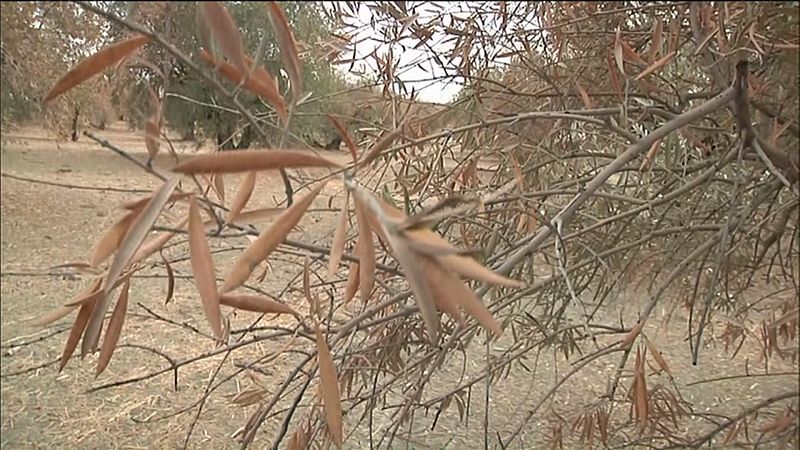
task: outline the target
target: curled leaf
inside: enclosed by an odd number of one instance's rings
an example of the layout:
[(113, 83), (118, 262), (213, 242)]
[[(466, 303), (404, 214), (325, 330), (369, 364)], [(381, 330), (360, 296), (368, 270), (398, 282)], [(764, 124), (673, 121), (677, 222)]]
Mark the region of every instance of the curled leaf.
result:
[(100, 73), (107, 68), (113, 65), (146, 43), (150, 40), (149, 36), (141, 35), (137, 35), (124, 41), (113, 44), (103, 48), (88, 58), (80, 62), (61, 78), (55, 84), (45, 96), (43, 102), (47, 102), (55, 98), (79, 84)]

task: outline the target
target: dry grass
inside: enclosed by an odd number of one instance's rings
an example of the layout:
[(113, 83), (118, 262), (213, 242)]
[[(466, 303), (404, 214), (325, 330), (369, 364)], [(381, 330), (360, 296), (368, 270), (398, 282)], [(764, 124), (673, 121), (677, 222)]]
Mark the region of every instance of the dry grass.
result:
[[(59, 357), (72, 316), (42, 330), (27, 323), (82, 290), (87, 278), (51, 274), (48, 266), (87, 259), (97, 239), (119, 216), (118, 204), (141, 194), (65, 188), (2, 177), (2, 276), (0, 282), (2, 321), (2, 447), (11, 449), (42, 448), (173, 448), (181, 445), (195, 412), (155, 420), (192, 405), (202, 395), (211, 374), (221, 364), (220, 379), (236, 371), (236, 365), (273, 351), (275, 343), (266, 342), (236, 351), (225, 362), (220, 355), (180, 369), (177, 392), (174, 388), (171, 372), (146, 381), (96, 393), (84, 393), (87, 388), (168, 366), (164, 358), (128, 345), (146, 345), (178, 359), (214, 350), (213, 341), (200, 334), (150, 318), (139, 303), (170, 319), (209, 334), (196, 290), (188, 279), (178, 279), (173, 303), (163, 306), (167, 283), (160, 268), (146, 271), (150, 277), (133, 280), (129, 313), (118, 351), (101, 377), (94, 380), (95, 356), (73, 360), (60, 375), (54, 365), (11, 377), (12, 373), (55, 360)], [(764, 371), (756, 341), (750, 340), (734, 360), (715, 339), (708, 342), (698, 367), (691, 366), (683, 311), (677, 310), (671, 322), (653, 321), (648, 332), (676, 373), (676, 387), (699, 415), (687, 422), (686, 433), (709, 426), (708, 418), (699, 417), (704, 412), (735, 414), (748, 404), (798, 385), (795, 376), (776, 376), (742, 379), (689, 386), (693, 381), (725, 375)], [(64, 184), (153, 190), (159, 182), (106, 150), (84, 140), (59, 146), (39, 129), (24, 128), (4, 137), (1, 161), (4, 174)], [(491, 386), (489, 435), (491, 447), (497, 446), (495, 432), (506, 435), (559, 377), (563, 376), (580, 355), (565, 361), (562, 355), (548, 352), (525, 362), (533, 373), (514, 366), (508, 377)], [(483, 448), (485, 383), (478, 383), (472, 389), (468, 423), (460, 423), (458, 410), (454, 403), (439, 417), (436, 429), (430, 430), (437, 407), (403, 427), (394, 446), (414, 448)], [(230, 435), (245, 423), (254, 406), (242, 409), (231, 405), (226, 396), (251, 386), (246, 377), (224, 384), (207, 402), (188, 447), (193, 448), (239, 448)], [(554, 398), (551, 409), (565, 414), (591, 402), (603, 392), (618, 358), (600, 359), (566, 383)], [(341, 199), (339, 183), (330, 183), (311, 208), (321, 209), (302, 219), (301, 229), (291, 237), (320, 245), (329, 245)], [(450, 354), (443, 370), (423, 394), (423, 401), (434, 398), (485, 368), (485, 350), (478, 339), (470, 352)], [(261, 287), (274, 295), (303, 270), (296, 257), (283, 253), (271, 259), (273, 271)], [(597, 318), (611, 324), (621, 314), (629, 324), (645, 296), (641, 286), (633, 285)], [(259, 178), (252, 207), (272, 207), (282, 196), (282, 185), (276, 172)], [(144, 160), (143, 139), (117, 126), (100, 134)], [(353, 430), (358, 417), (347, 416), (345, 448), (364, 448), (370, 445), (366, 421)], [(550, 422), (537, 415), (524, 430), (521, 441), (527, 446), (541, 444)], [(290, 355), (269, 363), (263, 375), (264, 383), (274, 385), (298, 357)], [(374, 425), (377, 430), (391, 418), (392, 405), (377, 404), (374, 409)], [(272, 418), (261, 428), (259, 442), (269, 443), (280, 423)], [(289, 291), (282, 299), (300, 311), (308, 309), (299, 292)], [(225, 273), (235, 252), (215, 253), (218, 275)], [(797, 366), (776, 360), (770, 362), (770, 372), (797, 371)], [(232, 321), (234, 329), (249, 325), (255, 317), (240, 312)], [(512, 338), (509, 333), (493, 344), (493, 354), (508, 346)], [(173, 267), (178, 277), (192, 274), (185, 261)], [(14, 346), (60, 330), (61, 334), (26, 346)], [(155, 166), (164, 170), (172, 165), (168, 156), (161, 154)], [(239, 177), (225, 178), (230, 199)], [(221, 250), (231, 243), (210, 239), (212, 250)], [(648, 380), (651, 386), (670, 382), (662, 375)], [(753, 289), (747, 294), (759, 299), (765, 289)], [(621, 336), (601, 337), (601, 346)], [(542, 266), (538, 275), (550, 275), (551, 268)], [(179, 154), (192, 152), (187, 144), (178, 148)], [(723, 331), (718, 321), (709, 336)], [(299, 417), (310, 406), (301, 403)], [(663, 320), (671, 311), (658, 311)], [(336, 197), (328, 212), (330, 195)], [(570, 445), (581, 446), (568, 438)]]

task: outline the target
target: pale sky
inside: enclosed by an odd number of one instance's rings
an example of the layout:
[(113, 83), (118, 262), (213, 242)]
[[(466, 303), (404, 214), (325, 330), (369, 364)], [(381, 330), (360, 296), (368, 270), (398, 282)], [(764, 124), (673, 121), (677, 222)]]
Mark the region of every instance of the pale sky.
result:
[[(409, 91), (413, 86), (419, 100), (431, 102), (446, 103), (454, 99), (460, 90), (463, 78), (455, 77), (439, 81), (431, 81), (431, 79), (456, 74), (455, 68), (461, 59), (457, 57), (451, 62), (447, 62), (455, 44), (453, 36), (437, 31), (428, 42), (448, 68), (447, 74), (437, 63), (428, 61), (432, 53), (423, 46), (419, 51), (413, 48), (419, 41), (407, 29), (401, 36), (400, 43), (393, 43), (391, 47), (396, 65), (395, 73)], [(373, 14), (366, 2), (353, 2), (358, 4), (357, 23), (351, 23), (357, 30), (351, 41), (355, 43), (357, 61), (351, 72), (374, 75), (377, 71), (377, 63), (373, 57), (366, 58), (377, 48), (377, 55), (384, 58), (391, 45), (380, 41), (383, 35), (380, 30), (389, 24), (386, 20), (371, 26), (370, 21)], [(416, 25), (424, 26), (435, 21), (437, 30), (456, 25), (452, 16), (466, 19), (478, 9), (486, 10), (493, 4), (495, 9), (500, 2), (405, 2), (410, 15), (413, 10), (418, 16), (415, 21)], [(485, 22), (484, 33), (499, 29), (499, 22), (492, 14)], [(350, 64), (335, 66), (346, 75)], [(347, 55), (343, 54), (341, 58), (347, 60), (353, 58), (351, 53)], [(509, 50), (498, 48), (491, 53), (499, 53)], [(498, 57), (495, 62), (508, 62), (508, 57), (502, 61)], [(324, 2), (326, 7), (331, 8), (329, 2)], [(474, 8), (477, 3), (482, 8)], [(396, 93), (401, 88), (396, 85)], [(512, 6), (506, 6), (511, 10)]]

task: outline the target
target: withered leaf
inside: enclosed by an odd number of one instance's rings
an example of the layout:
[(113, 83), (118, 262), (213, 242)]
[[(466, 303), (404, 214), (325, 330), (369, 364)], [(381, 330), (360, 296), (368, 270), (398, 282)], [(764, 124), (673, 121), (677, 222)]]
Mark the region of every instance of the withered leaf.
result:
[(232, 220), (231, 223), (236, 224), (253, 224), (260, 223), (273, 218), (281, 214), (286, 211), (286, 208), (263, 208), (259, 209), (253, 210), (238, 213)]
[[(276, 80), (261, 66), (257, 66), (250, 77), (245, 79), (246, 75), (237, 70), (234, 66), (225, 61), (217, 60), (207, 51), (202, 50), (199, 55), (209, 64), (214, 66), (219, 73), (237, 86), (241, 85), (249, 91), (259, 96), (273, 106), (276, 110), (280, 118), (286, 123), (288, 115), (287, 107), (284, 99), (281, 95)], [(252, 60), (246, 57), (246, 61), (249, 66), (253, 64)]]
[(340, 214), (338, 223), (335, 231), (331, 249), (328, 271), (331, 277), (336, 273), (343, 254), (346, 239), (349, 207), (349, 191), (345, 189), (345, 197)]
[(289, 75), (293, 97), (295, 103), (300, 98), (303, 90), (302, 79), (302, 70), (298, 54), (296, 41), (284, 12), (276, 2), (271, 1), (267, 3), (267, 8), (271, 24), (280, 49), (282, 59), (287, 72)]
[(128, 278), (121, 289), (120, 294), (109, 322), (103, 344), (101, 348), (95, 375), (99, 376), (106, 368), (116, 348), (124, 321), (127, 309), (130, 282)]
[(359, 247), (359, 274), (360, 284), (359, 288), (362, 300), (366, 302), (369, 298), (374, 287), (376, 262), (374, 244), (369, 224), (366, 216), (369, 214), (357, 198), (354, 198), (357, 219), (359, 230), (359, 239), (362, 243)]
[(125, 40), (108, 46), (103, 48), (96, 53), (79, 63), (60, 79), (56, 83), (45, 96), (43, 102), (47, 102), (55, 98), (79, 84), (100, 73), (107, 68), (113, 65), (149, 41), (150, 37), (143, 35), (137, 35)]
[(257, 265), (268, 257), (270, 253), (276, 249), (302, 217), (308, 208), (328, 181), (323, 181), (313, 190), (282, 213), (269, 228), (265, 229), (258, 237), (245, 251), (241, 253), (230, 273), (220, 289), (222, 293), (228, 292), (242, 285), (248, 278)]
[(87, 325), (93, 309), (97, 302), (94, 300), (82, 304), (67, 340), (60, 361), (59, 372), (61, 372), (73, 354), (82, 335)]
[(224, 178), (223, 174), (217, 173), (212, 175), (214, 189), (218, 197), (221, 202), (225, 202), (225, 189)]
[[(131, 259), (131, 265), (135, 264), (145, 259), (164, 246), (175, 234), (173, 231), (166, 231), (160, 233), (155, 237), (143, 243), (136, 252)], [(172, 225), (172, 228), (178, 229), (182, 229), (188, 220), (185, 216), (176, 223)]]
[(363, 167), (369, 164), (391, 145), (394, 141), (402, 132), (402, 124), (395, 129), (385, 135), (380, 139), (367, 151), (359, 165)]
[(351, 154), (354, 164), (356, 164), (358, 159), (358, 153), (356, 145), (353, 140), (347, 129), (341, 122), (339, 119), (329, 114), (327, 114), (328, 119), (333, 123), (339, 134), (342, 138)]
[(439, 292), (448, 299), (447, 302), (461, 306), (467, 313), (478, 321), (483, 327), (492, 332), (497, 336), (502, 335), (502, 330), (500, 326), (486, 307), (474, 292), (470, 289), (455, 275), (434, 262), (426, 266), (429, 277), (435, 277), (436, 287), (434, 287), (434, 280), (429, 278), (434, 293)]
[(114, 253), (121, 243), (128, 230), (139, 213), (139, 210), (133, 210), (125, 215), (112, 226), (103, 236), (95, 247), (91, 260), (92, 267), (96, 267), (112, 254)]
[(341, 404), (337, 372), (327, 343), (319, 328), (316, 328), (316, 335), (318, 350), (318, 359), (320, 370), (320, 379), (325, 417), (325, 419), (330, 436), (334, 443), (340, 448), (343, 441), (343, 429)]
[(660, 69), (672, 60), (676, 53), (674, 51), (669, 53), (665, 56), (652, 64), (648, 67), (645, 70), (635, 77), (635, 80), (640, 80), (650, 74)]
[(255, 187), (256, 175), (256, 171), (251, 171), (244, 177), (240, 183), (238, 191), (231, 205), (226, 223), (230, 225), (245, 206), (251, 195)]
[(196, 285), (199, 292), (205, 314), (214, 334), (217, 338), (221, 338), (222, 326), (220, 307), (220, 301), (216, 286), (215, 274), (213, 261), (206, 237), (205, 230), (195, 197), (191, 197), (190, 201), (189, 220), (189, 244), (191, 264)]
[(82, 344), (82, 354), (90, 353), (97, 348), (103, 319), (108, 308), (108, 295), (116, 284), (117, 280), (124, 269), (129, 263), (149, 231), (157, 219), (166, 203), (179, 182), (181, 178), (176, 176), (164, 182), (154, 193), (151, 199), (146, 205), (131, 226), (119, 247), (109, 268), (104, 283), (104, 292), (92, 314)]
[(247, 73), (247, 66), (245, 62), (245, 53), (241, 35), (233, 18), (221, 2), (199, 2), (198, 6), (205, 23), (214, 39), (217, 42), (222, 53), (237, 68), (240, 73)]
[(167, 292), (164, 304), (168, 305), (173, 296), (175, 283), (174, 273), (169, 262), (162, 252), (160, 254), (166, 270), (168, 281)]
[(270, 149), (266, 150), (251, 149), (247, 150), (234, 150), (192, 157), (173, 168), (173, 172), (188, 174), (215, 173), (232, 173), (279, 169), (284, 168), (327, 167), (338, 167), (336, 163), (311, 153), (297, 150), (278, 150)]
[(656, 347), (654, 343), (646, 336), (648, 335), (643, 335), (646, 344), (648, 349), (657, 363), (661, 370), (665, 371), (671, 377), (673, 376), (669, 366), (667, 362), (661, 353)]
[(221, 305), (223, 305), (246, 311), (270, 314), (289, 314), (297, 316), (297, 312), (287, 305), (264, 295), (234, 294), (220, 294), (219, 299)]

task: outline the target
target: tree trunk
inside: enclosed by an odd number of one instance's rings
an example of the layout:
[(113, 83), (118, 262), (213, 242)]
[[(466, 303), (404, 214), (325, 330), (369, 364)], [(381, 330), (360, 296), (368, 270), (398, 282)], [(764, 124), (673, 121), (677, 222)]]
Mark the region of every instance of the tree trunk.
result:
[(73, 142), (77, 142), (79, 138), (78, 129), (79, 109), (80, 108), (76, 106), (75, 108), (74, 115), (72, 123), (72, 133), (71, 138)]
[(221, 129), (217, 134), (217, 145), (220, 150), (230, 150), (235, 148), (232, 137), (232, 126), (227, 124), (222, 131)]
[(252, 143), (254, 135), (253, 131), (251, 126), (246, 126), (242, 134), (242, 136), (237, 149), (246, 149), (250, 147)]

